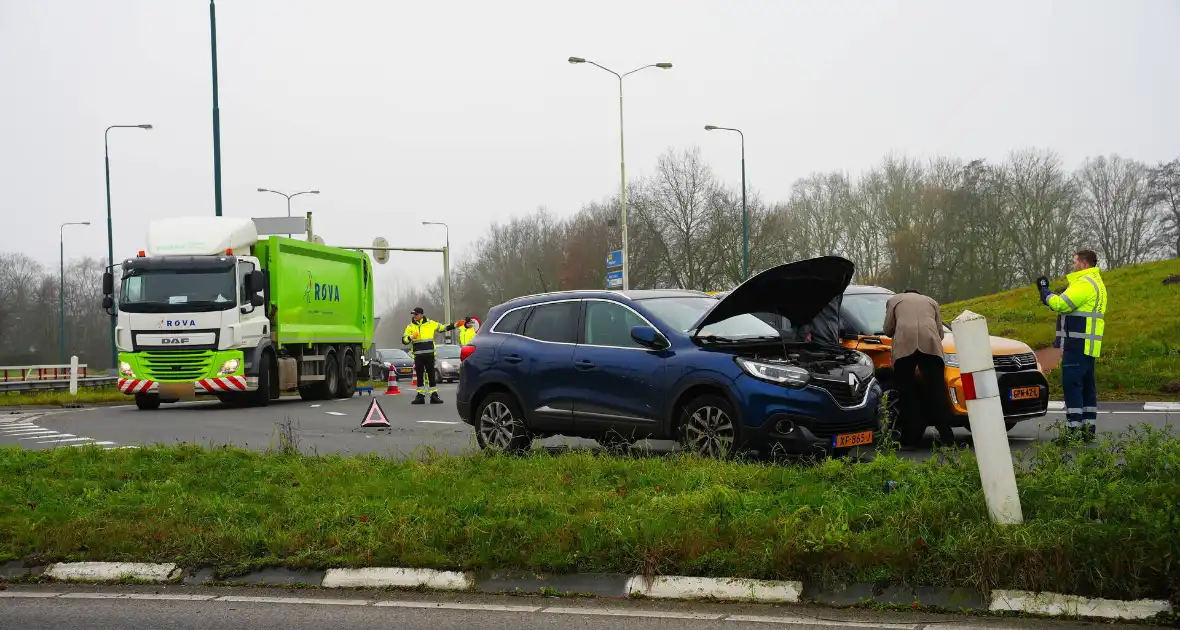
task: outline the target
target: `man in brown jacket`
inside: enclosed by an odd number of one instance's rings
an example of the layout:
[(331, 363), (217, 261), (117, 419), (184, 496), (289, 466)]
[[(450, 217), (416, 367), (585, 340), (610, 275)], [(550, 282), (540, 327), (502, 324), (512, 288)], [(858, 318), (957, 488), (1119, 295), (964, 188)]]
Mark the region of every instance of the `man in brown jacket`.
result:
[[(954, 445), (954, 436), (949, 420), (944, 381), (944, 363), (942, 340), (944, 334), (939, 305), (936, 301), (913, 290), (908, 290), (890, 298), (887, 303), (883, 333), (892, 338), (892, 360), (896, 382), (901, 394), (902, 415), (899, 426), (903, 444), (909, 446), (920, 440), (927, 426), (933, 425), (938, 429), (940, 443)], [(915, 369), (921, 372), (922, 380), (916, 378)]]

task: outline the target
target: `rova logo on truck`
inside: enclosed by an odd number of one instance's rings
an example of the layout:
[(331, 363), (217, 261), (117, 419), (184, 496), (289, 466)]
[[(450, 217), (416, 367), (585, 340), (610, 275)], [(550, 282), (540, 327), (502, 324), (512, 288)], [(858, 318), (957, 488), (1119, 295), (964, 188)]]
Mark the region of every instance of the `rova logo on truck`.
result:
[(323, 284), (315, 282), (312, 274), (309, 270), (308, 275), (308, 282), (305, 291), (305, 300), (309, 305), (313, 302), (340, 302), (340, 291), (338, 285), (330, 284)]
[(163, 328), (191, 328), (196, 326), (195, 320), (189, 319), (179, 319), (175, 320), (169, 319), (161, 319), (158, 324), (158, 327)]

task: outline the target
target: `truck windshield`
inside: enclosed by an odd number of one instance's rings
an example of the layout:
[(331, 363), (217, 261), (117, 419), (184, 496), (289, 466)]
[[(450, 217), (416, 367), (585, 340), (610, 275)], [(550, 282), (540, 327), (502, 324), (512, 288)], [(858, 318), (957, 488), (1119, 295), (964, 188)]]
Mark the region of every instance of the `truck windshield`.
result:
[(237, 303), (235, 269), (231, 266), (224, 269), (199, 269), (189, 270), (167, 269), (129, 269), (123, 279), (119, 308), (128, 312), (163, 313), (217, 311), (232, 309)]

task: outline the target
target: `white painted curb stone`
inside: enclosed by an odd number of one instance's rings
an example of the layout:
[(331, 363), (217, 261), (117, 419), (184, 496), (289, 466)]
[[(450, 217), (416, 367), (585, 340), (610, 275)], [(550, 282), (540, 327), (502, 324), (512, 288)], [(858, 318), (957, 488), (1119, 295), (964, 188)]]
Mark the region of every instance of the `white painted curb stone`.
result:
[(322, 588), (397, 587), (413, 588), (423, 586), (433, 589), (444, 590), (465, 590), (471, 588), (474, 582), (466, 573), (440, 571), (429, 569), (383, 568), (362, 568), (358, 569), (327, 569), (322, 582)]
[(671, 576), (659, 576), (651, 579), (641, 576), (630, 578), (626, 586), (627, 593), (631, 596), (637, 595), (657, 599), (693, 599), (710, 597), (721, 599), (765, 602), (796, 603), (800, 601), (803, 588), (802, 582), (792, 581), (773, 581), (731, 578), (710, 578)]
[(1143, 411), (1180, 411), (1180, 402), (1148, 402), (1144, 404)]
[(994, 612), (1007, 612), (1012, 611), (1053, 616), (1066, 616), (1099, 617), (1111, 619), (1145, 619), (1173, 609), (1168, 601), (1156, 600), (1139, 600), (1129, 601), (1102, 599), (1095, 599), (1052, 593), (1037, 593), (1013, 590), (992, 590), (991, 595), (990, 610)]
[(1050, 410), (1062, 410), (1066, 409), (1064, 401), (1049, 401), (1047, 409)]
[(99, 562), (81, 562), (77, 563), (53, 563), (45, 570), (45, 575), (54, 579), (70, 581), (116, 581), (128, 578), (151, 582), (168, 582), (180, 576), (180, 571), (175, 564)]

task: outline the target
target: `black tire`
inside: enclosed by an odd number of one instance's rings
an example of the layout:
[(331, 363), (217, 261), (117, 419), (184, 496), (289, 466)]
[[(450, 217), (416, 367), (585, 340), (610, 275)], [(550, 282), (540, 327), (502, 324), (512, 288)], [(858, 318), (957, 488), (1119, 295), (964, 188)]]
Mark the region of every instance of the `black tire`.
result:
[(161, 405), (161, 400), (158, 394), (148, 394), (136, 394), (134, 397), (136, 406), (140, 410), (157, 410)]
[(477, 407), (475, 417), (475, 429), (477, 441), (481, 449), (517, 453), (526, 451), (531, 447), (532, 437), (524, 422), (524, 417), (519, 404), (512, 395), (504, 392), (494, 392), (483, 399)]
[(340, 377), (336, 397), (341, 398), (350, 398), (354, 396), (356, 390), (358, 377), (356, 362), (356, 355), (350, 350), (345, 350), (343, 354), (343, 360), (340, 366)]
[(273, 363), (270, 353), (264, 350), (258, 369), (258, 375), (257, 390), (253, 392), (248, 392), (243, 394), (247, 405), (254, 407), (267, 407), (271, 398), (271, 388)]
[(723, 459), (732, 458), (743, 449), (740, 422), (733, 407), (727, 399), (719, 395), (707, 394), (694, 399), (683, 408), (680, 423), (680, 446), (685, 451), (699, 456)]
[(602, 436), (596, 438), (596, 441), (604, 451), (612, 455), (621, 456), (628, 453), (635, 440), (617, 431), (612, 429)]
[(339, 385), (340, 373), (337, 356), (334, 350), (330, 350), (325, 353), (324, 363), (323, 380), (318, 381), (300, 388), (300, 395), (305, 400), (327, 400), (335, 397)]
[(909, 422), (901, 417), (900, 392), (892, 382), (888, 381), (882, 384), (886, 400), (885, 409), (886, 417), (883, 427), (889, 431), (891, 439), (906, 447), (913, 447), (920, 443), (926, 432), (928, 425)]
[(302, 400), (309, 401), (321, 400), (320, 394), (321, 394), (320, 388), (314, 385), (308, 385), (306, 386), (302, 386), (298, 388), (298, 392)]

